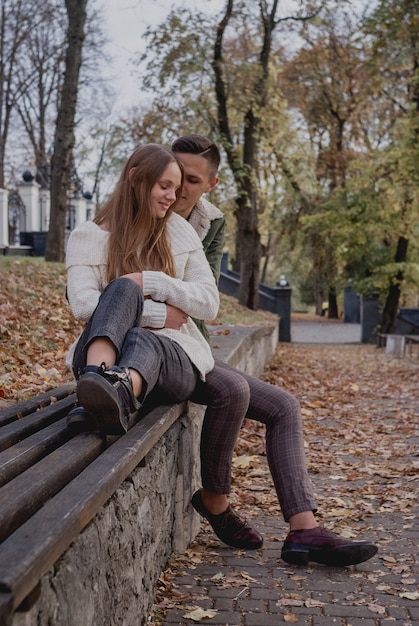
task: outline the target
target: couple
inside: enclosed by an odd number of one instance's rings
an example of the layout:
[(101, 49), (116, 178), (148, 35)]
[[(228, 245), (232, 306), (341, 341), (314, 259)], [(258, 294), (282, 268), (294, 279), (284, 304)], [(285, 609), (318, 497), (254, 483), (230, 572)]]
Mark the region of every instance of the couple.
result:
[(189, 135), (177, 139), (170, 150), (156, 144), (148, 144), (136, 149), (126, 163), (113, 193), (93, 221), (80, 224), (70, 236), (66, 255), (69, 303), (75, 317), (86, 322), (86, 327), (68, 357), (77, 381), (78, 406), (69, 413), (68, 426), (76, 431), (97, 429), (106, 434), (122, 434), (134, 423), (143, 405), (180, 402), (188, 399), (207, 406), (201, 437), (201, 470), (203, 487), (193, 495), (192, 506), (207, 519), (222, 542), (237, 548), (256, 549), (262, 546), (264, 538), (229, 506), (232, 454), (244, 417), (265, 423), (267, 458), (284, 519), (289, 523), (289, 531), (282, 548), (281, 557), (290, 564), (306, 564), (310, 561), (341, 566), (359, 563), (371, 558), (377, 551), (375, 544), (342, 539), (318, 526), (315, 516), (316, 504), (305, 461), (301, 414), (298, 401), (284, 390), (214, 360), (204, 320), (216, 318), (219, 304), (217, 284), (224, 241), (225, 220), (223, 213), (201, 196), (216, 187), (220, 155), (216, 145), (201, 135)]

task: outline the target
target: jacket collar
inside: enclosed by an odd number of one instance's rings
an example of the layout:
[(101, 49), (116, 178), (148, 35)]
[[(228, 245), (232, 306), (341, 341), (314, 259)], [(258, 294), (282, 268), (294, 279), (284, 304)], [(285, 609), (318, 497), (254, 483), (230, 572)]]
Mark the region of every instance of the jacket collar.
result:
[(202, 241), (208, 233), (210, 229), (213, 220), (223, 217), (224, 215), (217, 207), (204, 198), (201, 198), (193, 208), (188, 220), (191, 225), (195, 230)]

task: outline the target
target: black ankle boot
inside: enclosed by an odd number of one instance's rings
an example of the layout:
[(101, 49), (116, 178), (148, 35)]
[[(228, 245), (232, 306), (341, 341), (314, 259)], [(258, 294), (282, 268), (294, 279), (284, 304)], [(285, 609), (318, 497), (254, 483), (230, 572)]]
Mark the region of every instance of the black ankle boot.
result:
[(99, 427), (97, 422), (91, 413), (88, 412), (84, 407), (80, 406), (75, 406), (68, 414), (66, 418), (66, 422), (67, 426), (71, 432), (75, 434), (87, 432), (99, 432)]
[(141, 406), (133, 392), (132, 381), (128, 369), (115, 366), (107, 368), (104, 363), (100, 367), (88, 366), (83, 370), (83, 374), (77, 382), (77, 396), (79, 404), (92, 414), (104, 434), (115, 435), (123, 434), (133, 424)]

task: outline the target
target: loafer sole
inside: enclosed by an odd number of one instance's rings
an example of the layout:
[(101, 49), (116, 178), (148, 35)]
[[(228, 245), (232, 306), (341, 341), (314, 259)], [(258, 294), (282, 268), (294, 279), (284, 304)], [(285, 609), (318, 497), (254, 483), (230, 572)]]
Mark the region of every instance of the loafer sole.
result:
[(281, 554), (281, 558), (289, 564), (298, 565), (308, 565), (309, 561), (331, 566), (348, 566), (364, 562), (370, 559), (377, 553), (378, 549), (376, 545), (365, 543), (357, 543), (346, 546), (341, 546), (334, 548), (314, 548), (302, 546), (297, 546), (290, 548), (284, 548)]
[(80, 433), (99, 432), (99, 428), (97, 422), (93, 417), (90, 418), (77, 415), (68, 415), (66, 419), (66, 424), (68, 428), (71, 432), (76, 434)]
[(113, 386), (100, 375), (89, 372), (82, 376), (77, 383), (77, 398), (79, 403), (89, 412), (94, 416), (97, 421), (102, 432), (108, 435), (121, 435), (128, 431), (128, 422), (129, 418), (124, 415), (119, 397)]

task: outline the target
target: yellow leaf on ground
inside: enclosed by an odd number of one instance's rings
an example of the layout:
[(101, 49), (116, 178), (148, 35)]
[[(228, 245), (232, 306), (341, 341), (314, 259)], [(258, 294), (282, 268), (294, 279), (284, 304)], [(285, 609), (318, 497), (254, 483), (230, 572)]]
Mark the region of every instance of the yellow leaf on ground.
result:
[(411, 600), (419, 600), (419, 591), (414, 591), (416, 592), (403, 592), (398, 595), (402, 598), (405, 598)]
[(213, 617), (217, 614), (217, 612), (213, 610), (207, 610), (197, 607), (197, 608), (183, 615), (184, 619), (191, 619), (194, 621), (201, 621), (205, 619), (209, 619)]
[(252, 463), (256, 463), (260, 462), (259, 457), (256, 455), (242, 455), (240, 456), (234, 457), (232, 461), (232, 465), (236, 468), (248, 468)]

